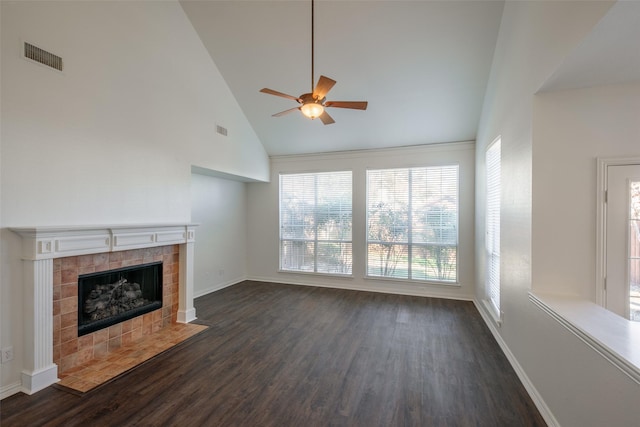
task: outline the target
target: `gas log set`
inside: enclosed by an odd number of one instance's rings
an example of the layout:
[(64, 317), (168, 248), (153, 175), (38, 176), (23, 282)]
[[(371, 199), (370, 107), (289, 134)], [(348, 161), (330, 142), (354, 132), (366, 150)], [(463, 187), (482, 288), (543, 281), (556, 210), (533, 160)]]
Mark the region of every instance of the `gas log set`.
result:
[(89, 317), (92, 321), (98, 320), (118, 315), (127, 311), (144, 305), (150, 302), (143, 297), (140, 284), (136, 283), (129, 283), (126, 278), (122, 278), (115, 283), (103, 285), (97, 285), (89, 294), (84, 303), (83, 308), (85, 315)]
[(149, 312), (162, 307), (162, 261), (96, 273), (92, 273), (79, 276), (78, 281), (79, 290), (78, 295), (78, 335), (81, 336)]

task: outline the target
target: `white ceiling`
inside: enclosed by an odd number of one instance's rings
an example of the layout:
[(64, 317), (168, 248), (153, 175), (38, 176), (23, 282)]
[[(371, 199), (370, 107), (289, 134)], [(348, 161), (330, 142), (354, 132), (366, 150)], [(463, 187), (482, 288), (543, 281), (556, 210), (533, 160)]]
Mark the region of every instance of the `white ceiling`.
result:
[(620, 1), (613, 5), (607, 14), (600, 20), (589, 34), (574, 51), (570, 53), (558, 69), (542, 86), (541, 91), (567, 90), (602, 85), (634, 83), (640, 82), (640, 1)]
[(311, 2), (298, 0), (221, 1), (217, 0), (200, 1), (182, 0), (182, 6), (268, 153), (274, 155), (337, 151), (471, 140), (475, 138), (502, 14), (503, 1), (383, 1), (315, 0), (315, 79), (321, 74), (338, 81), (326, 98), (335, 101), (369, 101), (367, 111), (332, 108), (328, 111), (337, 123), (325, 126), (318, 120), (311, 121), (297, 112), (274, 119), (272, 114), (297, 106), (294, 101), (259, 93), (260, 88), (266, 87), (295, 96), (311, 91)]

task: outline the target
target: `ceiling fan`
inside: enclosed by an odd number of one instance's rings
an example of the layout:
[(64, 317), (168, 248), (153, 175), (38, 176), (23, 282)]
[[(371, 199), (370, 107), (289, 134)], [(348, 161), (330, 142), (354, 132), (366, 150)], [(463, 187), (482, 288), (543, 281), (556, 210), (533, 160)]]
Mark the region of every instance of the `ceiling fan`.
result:
[(326, 112), (325, 108), (332, 107), (363, 110), (366, 110), (368, 102), (364, 101), (326, 101), (326, 95), (336, 83), (336, 81), (325, 76), (321, 75), (317, 83), (314, 88), (314, 0), (311, 3), (311, 87), (312, 91), (309, 93), (304, 93), (298, 97), (292, 96), (281, 92), (266, 88), (261, 89), (260, 92), (277, 96), (293, 100), (301, 105), (275, 114), (272, 117), (279, 117), (293, 112), (297, 110), (301, 111), (303, 115), (311, 119), (320, 118), (324, 125), (335, 123), (334, 119)]

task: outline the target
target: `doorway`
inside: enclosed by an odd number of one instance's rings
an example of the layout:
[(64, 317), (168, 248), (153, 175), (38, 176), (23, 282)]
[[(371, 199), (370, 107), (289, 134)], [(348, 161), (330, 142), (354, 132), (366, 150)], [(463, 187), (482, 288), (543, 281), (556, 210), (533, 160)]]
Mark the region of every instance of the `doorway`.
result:
[(602, 297), (601, 304), (609, 310), (627, 319), (634, 321), (640, 321), (640, 161), (619, 161), (613, 162), (609, 161), (601, 167), (603, 178), (603, 240), (604, 248), (602, 252), (603, 257), (602, 286), (600, 290)]

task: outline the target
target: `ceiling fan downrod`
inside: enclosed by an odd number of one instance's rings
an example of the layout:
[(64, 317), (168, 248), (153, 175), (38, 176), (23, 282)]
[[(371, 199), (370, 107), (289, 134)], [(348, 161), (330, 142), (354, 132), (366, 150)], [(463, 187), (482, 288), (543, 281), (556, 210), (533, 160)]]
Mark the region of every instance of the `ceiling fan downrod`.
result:
[(296, 97), (277, 91), (267, 88), (260, 89), (260, 92), (270, 94), (295, 101), (301, 105), (272, 115), (275, 117), (279, 117), (299, 110), (303, 115), (311, 119), (320, 118), (324, 125), (335, 123), (332, 117), (326, 112), (325, 108), (332, 107), (361, 110), (366, 110), (368, 102), (364, 101), (326, 101), (326, 95), (336, 83), (336, 81), (327, 77), (321, 75), (317, 83), (314, 86), (315, 78), (314, 74), (315, 64), (314, 58), (315, 50), (315, 30), (314, 26), (315, 16), (315, 1), (311, 0), (311, 91)]
[(314, 75), (314, 49), (315, 51), (314, 44), (314, 11), (315, 9), (314, 4), (314, 0), (311, 0), (311, 93), (313, 93), (314, 89), (315, 82)]

